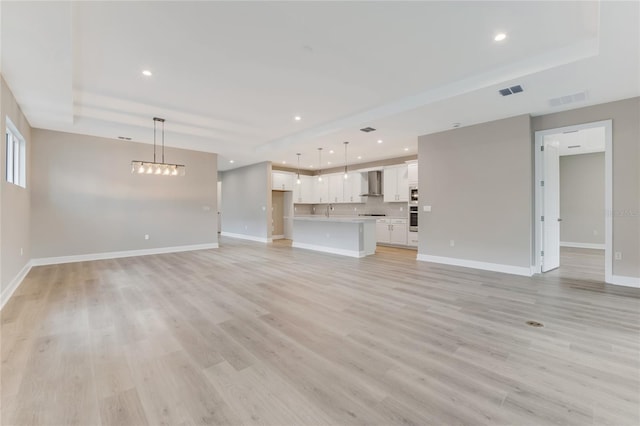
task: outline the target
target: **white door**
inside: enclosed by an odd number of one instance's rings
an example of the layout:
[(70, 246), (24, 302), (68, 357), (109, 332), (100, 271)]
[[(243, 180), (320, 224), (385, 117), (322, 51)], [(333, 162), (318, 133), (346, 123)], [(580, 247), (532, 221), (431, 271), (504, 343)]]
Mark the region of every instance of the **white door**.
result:
[(560, 224), (559, 179), (559, 143), (548, 136), (544, 136), (544, 143), (543, 159), (544, 181), (544, 186), (542, 187), (543, 199), (543, 213), (544, 219), (542, 222), (542, 235), (543, 239), (542, 244), (544, 254), (542, 258), (542, 273), (560, 267)]

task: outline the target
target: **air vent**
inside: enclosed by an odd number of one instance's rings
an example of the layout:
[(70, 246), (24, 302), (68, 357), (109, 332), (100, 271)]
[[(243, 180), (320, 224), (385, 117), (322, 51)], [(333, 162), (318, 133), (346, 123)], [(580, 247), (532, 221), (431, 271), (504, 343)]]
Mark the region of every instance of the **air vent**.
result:
[(584, 91), (569, 95), (567, 95), (555, 98), (549, 100), (549, 105), (552, 107), (557, 107), (568, 104), (578, 102), (583, 102), (587, 100), (588, 96), (587, 91)]
[(521, 85), (517, 85), (508, 88), (500, 89), (499, 92), (502, 96), (508, 96), (514, 94), (523, 92), (523, 89)]
[(118, 139), (122, 140), (126, 140), (129, 141), (133, 139), (130, 137), (118, 136)]
[(360, 130), (366, 133), (372, 132), (376, 130), (375, 128), (370, 127), (366, 127), (361, 129)]
[(579, 148), (582, 146), (580, 145), (572, 145), (567, 147), (570, 149)]

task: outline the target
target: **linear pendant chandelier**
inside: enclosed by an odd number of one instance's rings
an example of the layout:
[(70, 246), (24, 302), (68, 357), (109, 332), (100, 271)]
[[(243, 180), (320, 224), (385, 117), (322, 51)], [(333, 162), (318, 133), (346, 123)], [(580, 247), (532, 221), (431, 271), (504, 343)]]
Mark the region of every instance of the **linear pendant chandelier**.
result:
[[(131, 172), (135, 174), (148, 174), (170, 176), (184, 176), (186, 171), (185, 165), (165, 163), (164, 148), (164, 125), (165, 119), (156, 117), (153, 118), (154, 124), (154, 145), (153, 162), (149, 162), (136, 160), (132, 161), (131, 166)], [(158, 122), (160, 122), (162, 127), (161, 129), (162, 135), (161, 141), (162, 145), (161, 152), (161, 162), (156, 162), (156, 127)]]

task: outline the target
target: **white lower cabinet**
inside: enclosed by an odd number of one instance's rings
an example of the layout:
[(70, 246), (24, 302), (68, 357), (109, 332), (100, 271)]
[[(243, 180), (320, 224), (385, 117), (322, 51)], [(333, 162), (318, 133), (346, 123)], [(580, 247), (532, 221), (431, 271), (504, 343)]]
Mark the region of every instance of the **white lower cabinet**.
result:
[(376, 241), (379, 243), (390, 243), (390, 223), (388, 219), (377, 219), (376, 224)]
[(376, 234), (378, 243), (383, 243), (401, 245), (407, 245), (407, 219), (378, 219), (376, 222)]
[(418, 233), (416, 232), (408, 232), (408, 240), (407, 245), (415, 247), (419, 246), (418, 245)]

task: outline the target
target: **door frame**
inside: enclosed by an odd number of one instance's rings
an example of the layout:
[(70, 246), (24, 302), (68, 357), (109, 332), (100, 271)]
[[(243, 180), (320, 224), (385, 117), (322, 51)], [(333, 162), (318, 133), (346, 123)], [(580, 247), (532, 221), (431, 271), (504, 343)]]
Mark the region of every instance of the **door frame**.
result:
[(534, 269), (536, 273), (541, 273), (542, 263), (542, 226), (540, 218), (543, 214), (543, 200), (540, 182), (544, 180), (543, 161), (541, 148), (545, 136), (564, 132), (568, 132), (601, 127), (605, 128), (605, 198), (604, 202), (605, 218), (605, 283), (612, 283), (612, 265), (613, 261), (612, 242), (613, 227), (612, 220), (613, 167), (612, 146), (612, 119), (600, 121), (580, 124), (538, 131), (535, 132), (535, 215), (534, 219), (535, 227), (535, 264)]

